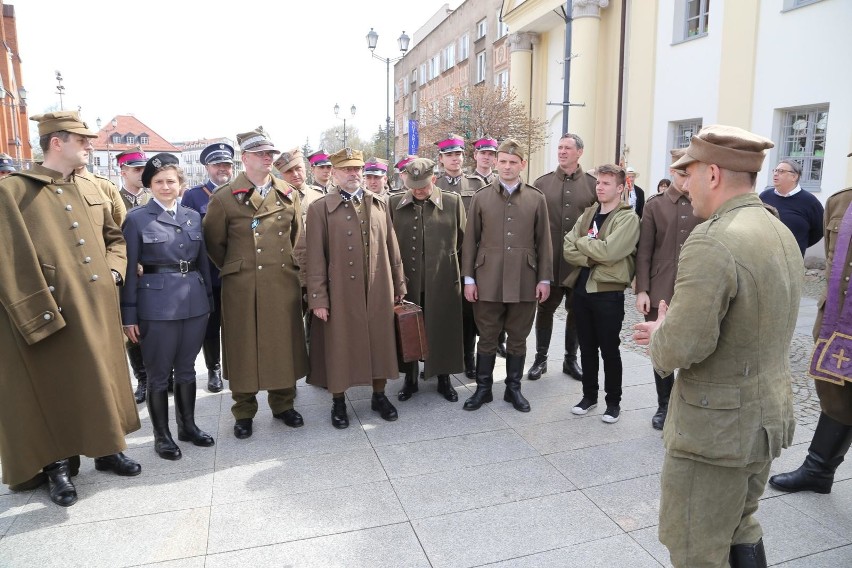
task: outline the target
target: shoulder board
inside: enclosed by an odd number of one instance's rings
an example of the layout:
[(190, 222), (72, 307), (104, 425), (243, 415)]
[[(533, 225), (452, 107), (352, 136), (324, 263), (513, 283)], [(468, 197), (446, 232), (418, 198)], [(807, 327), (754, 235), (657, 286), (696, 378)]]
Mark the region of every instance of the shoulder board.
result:
[(585, 174), (589, 177), (595, 180), (597, 180), (597, 177), (591, 174), (590, 172), (586, 171)]

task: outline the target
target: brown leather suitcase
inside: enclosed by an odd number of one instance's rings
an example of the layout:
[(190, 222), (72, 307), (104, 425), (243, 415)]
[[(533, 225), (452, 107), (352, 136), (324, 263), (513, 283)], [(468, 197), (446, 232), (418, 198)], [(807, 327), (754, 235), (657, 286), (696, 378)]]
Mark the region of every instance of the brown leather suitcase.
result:
[(394, 304), (394, 311), (397, 345), (399, 357), (403, 362), (408, 363), (420, 360), (425, 360), (428, 356), (428, 346), (426, 337), (424, 316), (421, 307), (416, 304), (404, 300), (401, 304)]

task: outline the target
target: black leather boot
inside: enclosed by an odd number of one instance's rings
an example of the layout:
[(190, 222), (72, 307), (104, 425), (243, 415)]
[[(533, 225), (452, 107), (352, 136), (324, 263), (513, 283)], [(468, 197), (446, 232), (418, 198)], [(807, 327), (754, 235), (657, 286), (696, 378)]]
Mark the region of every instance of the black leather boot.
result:
[(529, 412), (531, 409), (530, 405), (526, 398), (521, 394), (521, 380), (523, 373), (523, 368), (526, 356), (520, 355), (507, 354), (506, 363), (507, 376), (505, 380), (505, 384), (504, 401), (512, 403), (513, 407), (520, 412)]
[(67, 458), (47, 465), (42, 469), (48, 480), (48, 488), (51, 501), (56, 504), (65, 507), (70, 506), (77, 502), (78, 497), (76, 489), (70, 479), (69, 463)]
[(657, 411), (651, 420), (652, 427), (658, 430), (662, 430), (666, 419), (670, 396), (673, 387), (674, 379), (674, 375), (672, 374), (666, 377), (661, 377), (654, 371), (655, 382), (658, 399), (658, 407)]
[(207, 369), (208, 369), (208, 386), (207, 390), (212, 393), (217, 393), (223, 391), (223, 386), (220, 361), (220, 346), (219, 337), (211, 339), (205, 338), (202, 348)]
[[(476, 335), (477, 329), (472, 319), (472, 314), (465, 314), (463, 309), (463, 347), (465, 371), (465, 376), (471, 380), (476, 380), (476, 366), (475, 355)], [(465, 309), (470, 305), (465, 302)]]
[(168, 394), (165, 390), (156, 392), (148, 392), (147, 405), (154, 433), (155, 440), (155, 444), (154, 448), (159, 457), (169, 460), (181, 460), (182, 454), (179, 448), (174, 441), (169, 430), (168, 417)]
[(538, 380), (547, 370), (547, 361), (549, 346), (552, 334), (552, 328), (536, 328), (536, 353), (533, 364), (528, 372), (528, 380)]
[(767, 568), (767, 563), (764, 546), (761, 538), (756, 544), (740, 544), (731, 546), (729, 558), (729, 563), (731, 568)]
[(565, 337), (565, 355), (563, 363), (563, 373), (568, 375), (575, 380), (582, 381), (582, 371), (577, 361), (577, 354), (579, 345), (575, 326), (566, 326)]
[(477, 387), (473, 395), (465, 401), (463, 408), (466, 410), (476, 410), (480, 408), (483, 403), (489, 403), (493, 401), (492, 389), (493, 381), (493, 371), (496, 359), (496, 354), (487, 354), (477, 353), (476, 376)]
[(502, 358), (506, 358), (507, 354), (506, 349), (506, 345), (507, 335), (505, 331), (501, 331), (498, 338), (497, 355)]
[(115, 454), (94, 458), (96, 471), (112, 471), (120, 476), (135, 476), (141, 474), (141, 464), (124, 455), (122, 451)]
[[(397, 410), (390, 402), (384, 393), (378, 393), (374, 392), (371, 401), (371, 409), (379, 413), (382, 419), (389, 421), (393, 421), (397, 420), (398, 416)], [(415, 373), (415, 380), (417, 376)]]
[(167, 383), (167, 392), (169, 393), (173, 393), (174, 391), (174, 370), (171, 370)]
[(779, 490), (788, 492), (811, 491), (821, 494), (827, 494), (831, 492), (835, 472), (837, 468), (843, 461), (852, 441), (852, 426), (848, 426), (836, 421), (822, 412), (804, 463), (798, 469), (791, 472), (774, 475), (769, 480), (769, 484)]
[(437, 375), (438, 383), (437, 392), (443, 395), (445, 399), (451, 402), (457, 402), (458, 398), (458, 395), (455, 389), (452, 385), (450, 376), (447, 374)]
[(419, 366), (417, 362), (409, 363), (406, 372), (403, 386), (398, 393), (398, 401), (405, 401), (410, 399), (414, 393), (418, 392), (419, 389), (418, 384), (418, 370)]
[(464, 353), (465, 376), (469, 379), (476, 379), (476, 368), (475, 355), (473, 351)]
[(345, 397), (340, 397), (338, 398), (333, 398), (333, 404), (331, 416), (332, 425), (338, 429), (344, 429), (349, 427), (349, 419), (346, 406)]
[(132, 343), (128, 342), (127, 349), (128, 358), (130, 362), (131, 368), (137, 381), (137, 387), (134, 393), (135, 400), (137, 404), (145, 403), (147, 391), (147, 375), (142, 356), (141, 347), (139, 343)]
[(192, 383), (183, 383), (175, 385), (175, 414), (177, 425), (178, 441), (191, 441), (195, 446), (206, 447), (214, 446), (214, 439), (207, 433), (199, 429), (195, 422), (194, 416), (196, 400), (196, 385), (193, 381)]

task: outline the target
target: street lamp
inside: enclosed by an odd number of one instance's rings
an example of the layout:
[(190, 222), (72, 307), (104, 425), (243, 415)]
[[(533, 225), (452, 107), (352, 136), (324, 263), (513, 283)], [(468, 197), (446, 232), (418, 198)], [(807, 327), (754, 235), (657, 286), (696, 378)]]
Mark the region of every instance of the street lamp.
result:
[[(346, 146), (346, 138), (347, 134), (346, 127), (346, 118), (345, 116), (342, 118), (343, 122), (343, 143), (344, 149)], [(339, 105), (335, 103), (334, 109), (333, 107), (335, 117), (340, 119), (339, 115), (340, 109)], [(356, 113), (356, 108), (354, 104), (350, 108), (352, 118)]]
[[(20, 151), (22, 143), (19, 135), (18, 108), (26, 106), (27, 90), (21, 86), (18, 90), (17, 98), (13, 93), (5, 90), (0, 84), (0, 104), (12, 108), (11, 118), (13, 139), (8, 142), (15, 146), (16, 161), (19, 168), (22, 164)], [(7, 94), (11, 95), (11, 102), (6, 102), (6, 98)]]
[[(111, 176), (112, 172), (111, 151), (112, 144), (111, 143), (111, 136), (113, 135), (108, 133), (113, 132), (117, 126), (117, 119), (112, 119), (111, 124), (112, 128), (104, 131), (107, 133), (107, 149), (108, 153), (107, 160), (107, 167), (108, 179), (112, 182)], [(100, 130), (102, 122), (100, 118), (96, 118), (96, 127)]]
[(408, 49), (410, 41), (410, 37), (406, 35), (404, 30), (398, 40), (398, 46), (402, 55), (395, 58), (384, 58), (376, 55), (375, 50), (378, 40), (378, 34), (372, 27), (366, 37), (371, 54), (373, 58), (385, 62), (386, 66), (386, 158), (391, 164), (390, 138), (390, 64), (401, 60), (404, 56)]
[(63, 97), (65, 88), (62, 84), (63, 78), (60, 71), (58, 70), (55, 71), (57, 83), (57, 89), (56, 93), (59, 95), (60, 103), (60, 110), (64, 110), (63, 101)]

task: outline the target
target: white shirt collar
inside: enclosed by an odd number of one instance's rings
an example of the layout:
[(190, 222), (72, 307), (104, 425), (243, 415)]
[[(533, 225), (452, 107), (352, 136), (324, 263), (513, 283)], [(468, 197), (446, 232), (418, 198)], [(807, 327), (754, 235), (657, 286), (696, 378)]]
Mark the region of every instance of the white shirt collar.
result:
[(155, 197), (152, 197), (152, 200), (158, 205), (165, 211), (170, 211), (168, 210), (174, 211), (176, 212), (178, 204), (177, 201), (175, 203), (172, 209), (167, 208), (166, 206)]
[(773, 188), (774, 193), (779, 196), (782, 197), (788, 198), (793, 196), (802, 190), (801, 186), (798, 183), (797, 186), (791, 191), (785, 195), (782, 195), (782, 194), (778, 192), (776, 188)]

